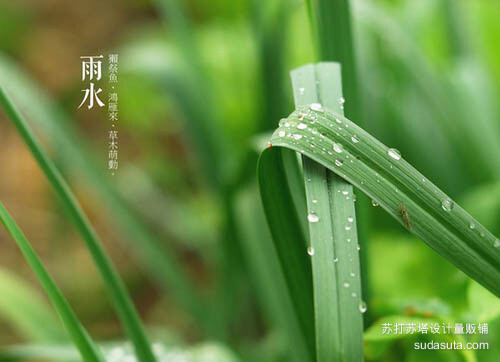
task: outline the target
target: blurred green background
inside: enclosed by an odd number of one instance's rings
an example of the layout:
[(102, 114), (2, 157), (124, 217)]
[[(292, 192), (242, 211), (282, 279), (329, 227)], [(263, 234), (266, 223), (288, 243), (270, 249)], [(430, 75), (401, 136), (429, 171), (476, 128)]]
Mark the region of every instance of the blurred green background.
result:
[[(235, 361), (296, 361), (284, 311), (282, 280), (262, 216), (255, 180), (256, 160), (264, 138), (293, 107), (288, 71), (314, 60), (305, 3), (298, 0), (123, 0), (70, 2), (62, 0), (0, 0), (0, 84), (10, 93), (74, 189), (123, 277), (154, 340), (178, 347), (213, 343)], [(405, 159), (456, 200), (495, 235), (500, 236), (500, 4), (495, 0), (352, 0), (351, 5), (362, 103), (356, 106), (364, 116), (360, 124), (382, 142), (401, 151)], [(412, 349), (416, 334), (384, 339), (380, 325), (388, 320), (435, 320), (441, 322), (490, 323), (489, 334), (473, 338), (490, 343), (488, 351), (442, 351), (424, 355), (428, 361), (497, 361), (500, 354), (500, 302), (391, 220), (382, 210), (372, 207), (364, 253), (368, 262), (368, 309), (365, 355), (369, 361), (422, 361), (423, 352)], [(124, 338), (95, 267), (44, 177), (5, 115), (0, 111), (0, 198), (12, 213), (92, 335), (100, 342)], [(55, 341), (61, 326), (48, 327), (45, 295), (9, 235), (0, 229), (0, 345)], [(119, 170), (113, 178), (106, 169), (109, 124), (104, 109), (76, 110), (81, 101), (80, 56), (119, 53)], [(152, 268), (158, 249), (167, 256), (164, 267)]]

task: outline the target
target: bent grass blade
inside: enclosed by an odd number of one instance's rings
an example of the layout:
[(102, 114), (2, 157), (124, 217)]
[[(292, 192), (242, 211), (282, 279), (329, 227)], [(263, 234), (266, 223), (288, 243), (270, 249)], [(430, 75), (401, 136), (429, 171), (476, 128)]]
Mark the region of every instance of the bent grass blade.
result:
[[(404, 160), (399, 152), (386, 146), (343, 116), (326, 109), (319, 111), (306, 107), (301, 107), (291, 114), (283, 125), (276, 130), (270, 141), (274, 145), (271, 150), (266, 150), (261, 154), (260, 167), (268, 172), (271, 166), (265, 164), (272, 161), (270, 154), (283, 147), (299, 152), (334, 172), (369, 196), (403, 226), (409, 227), (401, 213), (400, 205), (404, 206), (408, 218), (411, 222), (411, 232), (420, 238), (429, 246), (472, 278), (500, 297), (500, 241), (442, 191)], [(313, 127), (321, 136), (317, 137), (314, 147), (307, 141)], [(342, 144), (343, 152), (334, 156), (332, 151), (335, 144)], [(307, 124), (303, 130), (292, 126), (300, 122)], [(266, 177), (261, 177), (261, 187), (267, 188)]]

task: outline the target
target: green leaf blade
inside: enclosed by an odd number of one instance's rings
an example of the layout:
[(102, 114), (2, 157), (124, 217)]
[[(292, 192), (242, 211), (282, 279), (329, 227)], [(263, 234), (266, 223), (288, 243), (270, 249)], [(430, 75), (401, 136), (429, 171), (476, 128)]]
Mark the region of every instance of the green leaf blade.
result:
[(28, 241), (24, 235), (1, 202), (0, 204), (0, 219), (9, 233), (16, 242), (30, 266), (40, 281), (65, 326), (79, 352), (85, 361), (103, 362), (104, 360), (99, 350), (78, 320), (68, 303), (52, 279)]
[[(303, 122), (308, 123), (308, 128), (314, 126), (324, 137), (319, 137), (314, 148), (302, 139), (298, 140), (292, 137), (280, 137), (284, 132), (291, 133), (286, 127), (280, 127), (273, 135), (271, 141), (274, 146), (283, 146), (300, 152), (331, 170), (361, 190), (373, 199), (401, 224), (423, 240), (432, 248), (463, 271), (495, 294), (500, 296), (500, 249), (499, 240), (402, 158), (397, 160), (388, 155), (390, 149), (343, 116), (329, 111), (317, 112), (308, 108), (302, 108), (293, 113), (287, 120), (289, 124)], [(333, 150), (333, 143), (341, 143), (344, 151), (334, 157), (327, 152), (322, 153), (320, 149)], [(293, 129), (294, 134), (308, 135), (307, 130)], [(402, 213), (402, 207), (408, 216), (407, 221)], [(336, 165), (335, 160), (342, 161), (341, 167)]]
[[(314, 251), (312, 259), (315, 311), (317, 361), (343, 360), (358, 361), (363, 359), (362, 337), (363, 329), (362, 315), (359, 309), (362, 295), (361, 291), (360, 270), (354, 198), (352, 186), (329, 170), (309, 159), (303, 158), (305, 186), (307, 197), (308, 217), (313, 216), (309, 223), (310, 244)], [(343, 102), (340, 67), (338, 63), (325, 62), (299, 68), (291, 72), (296, 106), (301, 106), (315, 102), (317, 107), (327, 106), (342, 112)], [(312, 142), (318, 135), (316, 129), (312, 128), (310, 134), (302, 136)], [(305, 124), (298, 123), (295, 127), (304, 128)]]
[(138, 357), (143, 361), (156, 361), (144, 331), (137, 312), (128, 294), (124, 285), (110, 260), (107, 256), (97, 235), (76, 198), (71, 191), (68, 185), (45, 151), (29, 126), (0, 86), (0, 102), (4, 108), (8, 117), (12, 121), (18, 132), (54, 189), (67, 213), (84, 241), (106, 285), (118, 314), (122, 321), (128, 335), (135, 347)]

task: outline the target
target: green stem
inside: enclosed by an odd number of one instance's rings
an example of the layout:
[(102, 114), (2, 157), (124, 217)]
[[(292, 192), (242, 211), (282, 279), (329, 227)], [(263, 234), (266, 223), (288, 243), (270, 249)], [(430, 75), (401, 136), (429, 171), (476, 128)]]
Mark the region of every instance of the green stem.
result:
[[(351, 23), (349, 0), (308, 0), (307, 2), (312, 30), (316, 45), (316, 56), (319, 61), (332, 61), (340, 63), (341, 67), (342, 89), (346, 101), (343, 113), (351, 119), (361, 120), (362, 108), (359, 95), (354, 46)], [(370, 213), (369, 200), (360, 194), (359, 200), (356, 204), (356, 209), (358, 225), (359, 242), (361, 246), (360, 256), (362, 289), (365, 301), (369, 304), (369, 288), (367, 251), (369, 246), (367, 242), (371, 217)], [(370, 315), (368, 311), (364, 316), (366, 326), (370, 319)]]
[(90, 362), (105, 362), (100, 351), (86, 331), (80, 323), (66, 300), (41, 262), (38, 256), (22, 232), (3, 205), (4, 204), (0, 203), (0, 220), (18, 245), (30, 266), (40, 281), (63, 323), (73, 342), (80, 352), (83, 359)]
[(129, 337), (134, 345), (138, 358), (142, 361), (156, 361), (136, 310), (129, 296), (123, 283), (108, 257), (107, 257), (99, 239), (76, 198), (71, 191), (67, 183), (48, 156), (24, 119), (11, 102), (2, 88), (0, 86), (0, 102), (3, 106), (7, 115), (11, 120), (59, 197), (67, 213), (81, 235), (103, 278), (119, 316), (123, 323)]

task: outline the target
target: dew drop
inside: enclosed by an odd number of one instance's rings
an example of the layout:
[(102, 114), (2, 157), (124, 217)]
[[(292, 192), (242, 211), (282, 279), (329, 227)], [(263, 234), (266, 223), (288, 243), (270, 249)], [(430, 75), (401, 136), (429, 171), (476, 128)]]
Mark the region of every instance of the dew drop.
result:
[(286, 133), (284, 132), (286, 131), (279, 131), (278, 135), (280, 136), (278, 137), (284, 137)]
[(343, 285), (345, 288), (349, 288), (350, 287), (350, 283), (346, 281), (343, 283)]
[(298, 118), (299, 120), (303, 120), (305, 118), (305, 114), (301, 113), (302, 114), (299, 114)]
[(400, 160), (401, 158), (401, 153), (397, 149), (391, 148), (387, 150), (389, 151), (387, 152), (390, 157), (396, 160)]
[(343, 148), (342, 144), (338, 143), (334, 143), (333, 147), (334, 151), (338, 153), (342, 153), (343, 152)]
[(441, 204), (442, 209), (447, 212), (451, 211), (454, 206), (454, 202), (449, 199), (444, 199)]
[(303, 137), (301, 134), (294, 134), (293, 137), (294, 139), (299, 140)]
[(297, 126), (298, 129), (303, 129), (307, 128), (307, 125), (304, 123), (300, 122)]
[(316, 204), (318, 202), (315, 198), (314, 200), (313, 198), (312, 203)]
[(351, 272), (350, 275), (351, 277), (355, 277), (356, 274), (353, 272)]
[(309, 213), (307, 219), (308, 217), (308, 221), (312, 223), (315, 223), (319, 221), (319, 219), (318, 215), (317, 215), (313, 213)]
[(475, 224), (474, 223), (470, 223), (469, 228), (471, 229), (475, 229)]
[(335, 165), (339, 167), (341, 167), (343, 165), (343, 161), (336, 159), (335, 161)]
[(305, 90), (305, 89), (306, 88), (303, 87), (299, 88), (299, 92), (302, 96), (304, 94)]
[(498, 239), (496, 239), (493, 245), (495, 248), (500, 248), (500, 240)]
[(351, 226), (350, 225), (346, 225), (345, 228), (346, 232), (347, 231), (351, 230)]
[(337, 256), (336, 259), (335, 257), (333, 261), (335, 262), (333, 263), (337, 263), (339, 260)]
[(311, 246), (309, 246), (307, 250), (308, 255), (313, 256), (315, 252), (314, 248)]
[(359, 140), (356, 136), (352, 136), (351, 139), (352, 142), (354, 143), (358, 143), (359, 141)]
[(375, 200), (372, 199), (371, 204), (372, 202), (372, 206), (377, 207), (379, 206), (379, 203)]
[(354, 218), (352, 217), (348, 217), (347, 219), (349, 223), (352, 223), (354, 220)]
[(366, 302), (365, 302), (361, 300), (359, 304), (359, 310), (361, 313), (365, 313), (367, 311), (367, 307)]
[(357, 297), (357, 293), (353, 292), (352, 291), (351, 295), (353, 298)]
[(310, 106), (311, 109), (317, 111), (321, 111), (322, 109), (322, 105), (319, 103), (312, 103)]

